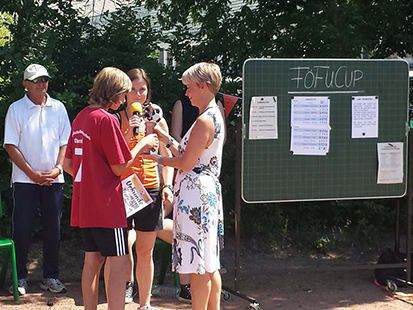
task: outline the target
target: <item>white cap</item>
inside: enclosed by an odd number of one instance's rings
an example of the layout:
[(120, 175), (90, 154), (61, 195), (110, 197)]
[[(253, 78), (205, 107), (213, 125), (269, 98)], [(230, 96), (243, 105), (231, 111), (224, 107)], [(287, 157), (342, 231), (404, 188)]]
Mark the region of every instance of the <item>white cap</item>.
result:
[(50, 77), (45, 67), (41, 65), (37, 64), (31, 64), (25, 69), (24, 74), (24, 80), (30, 80), (30, 81), (39, 77), (45, 76), (50, 78)]

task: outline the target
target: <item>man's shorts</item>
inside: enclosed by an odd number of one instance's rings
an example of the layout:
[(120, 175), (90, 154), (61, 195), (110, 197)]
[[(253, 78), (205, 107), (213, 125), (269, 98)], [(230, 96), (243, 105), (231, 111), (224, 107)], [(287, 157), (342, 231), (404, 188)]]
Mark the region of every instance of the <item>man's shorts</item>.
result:
[(127, 228), (104, 228), (94, 227), (92, 228), (81, 228), (85, 252), (100, 252), (102, 256), (106, 257), (109, 256), (121, 256), (129, 254), (128, 250), (127, 235)]
[(157, 189), (146, 189), (150, 195), (153, 201), (152, 203), (136, 213), (127, 218), (128, 230), (130, 230), (133, 228), (138, 231), (147, 232), (162, 230), (163, 228), (163, 210), (162, 199), (160, 190), (156, 188)]

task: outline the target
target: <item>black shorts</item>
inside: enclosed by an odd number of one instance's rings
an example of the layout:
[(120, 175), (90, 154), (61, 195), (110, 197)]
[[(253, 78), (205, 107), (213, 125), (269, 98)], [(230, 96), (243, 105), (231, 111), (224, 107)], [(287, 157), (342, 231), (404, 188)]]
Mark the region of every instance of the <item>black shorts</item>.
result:
[(102, 228), (95, 227), (91, 228), (81, 228), (85, 252), (100, 252), (102, 256), (120, 256), (129, 254), (128, 249), (127, 237), (126, 228)]
[(134, 229), (138, 231), (148, 232), (162, 230), (163, 228), (163, 207), (162, 203), (161, 190), (157, 189), (146, 189), (150, 195), (153, 200), (152, 203), (136, 213), (127, 218), (128, 230)]

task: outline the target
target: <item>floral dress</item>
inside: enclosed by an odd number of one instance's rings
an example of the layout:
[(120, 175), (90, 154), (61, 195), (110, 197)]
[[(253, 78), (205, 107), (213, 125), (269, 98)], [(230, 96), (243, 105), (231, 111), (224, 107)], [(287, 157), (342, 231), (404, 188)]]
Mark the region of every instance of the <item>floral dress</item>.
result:
[[(172, 271), (184, 274), (193, 273), (203, 274), (207, 272), (212, 273), (220, 269), (220, 251), (223, 247), (223, 210), (221, 192), (221, 187), (219, 180), (225, 131), (224, 121), (218, 107), (210, 107), (202, 113), (212, 118), (214, 122), (215, 132), (214, 139), (210, 146), (202, 152), (194, 167), (188, 171), (178, 170), (175, 180), (174, 191), (175, 196), (173, 213), (174, 223), (174, 230), (172, 252)], [(183, 154), (196, 121), (182, 139), (179, 148)]]

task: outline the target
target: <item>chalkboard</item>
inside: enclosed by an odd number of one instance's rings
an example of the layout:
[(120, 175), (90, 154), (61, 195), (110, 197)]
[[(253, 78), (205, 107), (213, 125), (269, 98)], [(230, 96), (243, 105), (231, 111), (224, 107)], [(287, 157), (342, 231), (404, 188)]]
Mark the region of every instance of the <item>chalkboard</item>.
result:
[[(241, 197), (246, 203), (297, 201), (386, 198), (402, 197), (406, 193), (407, 177), (406, 161), (407, 155), (409, 70), (408, 62), (400, 59), (372, 60), (356, 59), (250, 59), (244, 62), (243, 73), (243, 100), (242, 115), (243, 127), (241, 173)], [(296, 134), (301, 126), (292, 128), (295, 112), (298, 106), (294, 102), (317, 100), (327, 104), (328, 126), (327, 148), (322, 148), (321, 153), (314, 155), (302, 154), (296, 149), (292, 150), (292, 142), (298, 140), (300, 135)], [(379, 157), (378, 144), (401, 144), (400, 159), (402, 157), (400, 181), (378, 184)], [(371, 110), (354, 113), (357, 101), (365, 98), (376, 103), (377, 116), (373, 121), (369, 120)], [(256, 114), (261, 100), (270, 104), (272, 97), (277, 107), (269, 112), (261, 109), (262, 115)], [(262, 127), (256, 132), (254, 122), (264, 122), (268, 127), (269, 135)], [(357, 132), (357, 116), (362, 119), (361, 131)], [(321, 111), (316, 111), (317, 117), (321, 115)]]

